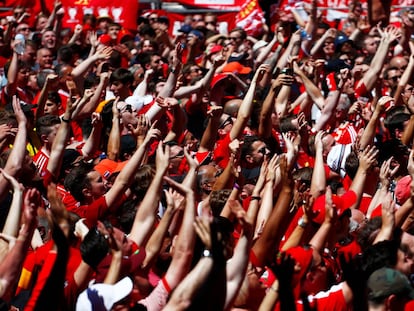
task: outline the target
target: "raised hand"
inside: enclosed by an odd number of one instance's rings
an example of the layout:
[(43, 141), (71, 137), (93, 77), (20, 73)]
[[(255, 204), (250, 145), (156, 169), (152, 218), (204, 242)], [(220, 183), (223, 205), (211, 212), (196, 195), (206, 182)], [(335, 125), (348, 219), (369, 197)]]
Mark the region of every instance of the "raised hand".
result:
[(188, 164), (191, 170), (192, 169), (197, 170), (198, 166), (199, 168), (199, 163), (196, 158), (191, 156), (189, 152), (187, 147), (185, 147), (184, 150), (184, 155)]
[(370, 146), (372, 147), (368, 147), (361, 152), (359, 156), (359, 164), (361, 168), (365, 171), (367, 171), (374, 167), (377, 163), (377, 156), (379, 152), (378, 149), (374, 146)]
[(167, 144), (164, 149), (164, 144), (161, 142), (159, 142), (156, 153), (156, 162), (155, 160), (157, 173), (160, 172), (163, 176), (167, 170), (169, 165), (169, 161), (170, 151), (169, 147)]
[(17, 121), (19, 125), (21, 124), (25, 125), (27, 123), (27, 119), (21, 107), (20, 100), (14, 94), (13, 98), (12, 103), (13, 110)]
[[(146, 135), (143, 143), (146, 144), (151, 143), (149, 142), (153, 139), (161, 139), (161, 131), (155, 127), (157, 123), (158, 122), (154, 122), (151, 126)], [(169, 152), (169, 149), (168, 150)]]

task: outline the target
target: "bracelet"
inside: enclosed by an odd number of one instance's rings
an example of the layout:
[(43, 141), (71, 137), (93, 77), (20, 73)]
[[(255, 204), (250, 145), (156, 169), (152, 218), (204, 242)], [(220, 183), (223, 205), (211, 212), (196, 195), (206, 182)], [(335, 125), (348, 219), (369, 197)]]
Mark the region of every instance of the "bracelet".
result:
[(251, 201), (256, 200), (260, 201), (261, 199), (261, 197), (259, 196), (252, 196), (251, 199)]
[(238, 189), (236, 190), (240, 190), (240, 186), (236, 183), (234, 183), (233, 188)]
[(66, 123), (70, 123), (71, 121), (71, 119), (66, 119), (63, 117), (62, 116), (61, 120)]

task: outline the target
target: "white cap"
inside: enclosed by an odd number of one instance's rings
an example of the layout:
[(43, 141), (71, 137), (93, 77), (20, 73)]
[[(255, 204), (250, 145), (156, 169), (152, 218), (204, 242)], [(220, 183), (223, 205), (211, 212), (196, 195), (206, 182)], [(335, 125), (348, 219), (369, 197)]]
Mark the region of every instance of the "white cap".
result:
[(76, 305), (76, 311), (103, 310), (111, 310), (114, 304), (125, 298), (132, 291), (133, 285), (132, 281), (129, 277), (125, 277), (113, 285), (100, 283), (91, 285), (79, 295)]

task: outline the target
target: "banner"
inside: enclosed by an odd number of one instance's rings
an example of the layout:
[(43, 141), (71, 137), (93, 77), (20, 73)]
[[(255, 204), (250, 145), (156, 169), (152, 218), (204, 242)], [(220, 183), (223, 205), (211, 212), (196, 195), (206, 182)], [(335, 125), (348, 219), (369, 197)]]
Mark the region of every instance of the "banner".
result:
[(245, 0), (180, 0), (176, 1), (170, 0), (172, 1), (164, 1), (167, 2), (177, 2), (184, 5), (187, 5), (198, 8), (206, 8), (218, 10), (226, 10), (239, 11), (244, 3), (245, 3)]
[[(62, 5), (65, 12), (63, 23), (63, 27), (68, 27), (73, 28), (78, 24), (82, 24), (83, 15), (88, 13), (93, 14), (97, 17), (100, 16), (109, 16), (116, 22), (121, 24), (124, 28), (129, 29), (136, 30), (137, 25), (138, 7), (138, 0), (132, 0), (115, 1), (111, 0), (62, 0)], [(15, 7), (18, 5), (28, 8), (31, 15), (30, 22), (33, 22), (35, 17), (41, 12), (40, 1), (26, 0), (6, 0), (5, 7)], [(50, 12), (53, 10), (54, 0), (45, 0), (46, 6)], [(7, 15), (11, 15), (12, 12), (7, 12)]]
[(121, 1), (103, 0), (62, 0), (62, 4), (65, 11), (64, 26), (72, 28), (77, 24), (82, 24), (82, 19), (84, 14), (92, 14), (97, 17), (102, 16), (109, 16), (116, 22), (122, 25), (124, 28), (129, 29), (136, 30), (137, 24), (138, 4), (138, 0), (125, 0)]
[[(323, 14), (328, 21), (333, 21), (337, 19), (342, 19), (347, 17), (350, 5), (354, 0), (318, 0), (318, 9), (322, 10)], [(308, 18), (302, 7), (306, 6), (311, 4), (311, 0), (298, 1), (294, 0), (281, 0), (277, 6), (272, 6), (272, 11), (269, 15), (273, 17), (272, 18), (273, 23), (277, 17), (276, 17), (279, 12), (290, 12), (291, 8), (296, 8), (304, 19)], [(400, 10), (408, 6), (414, 6), (414, 0), (392, 0), (391, 5), (391, 23), (393, 18), (393, 17), (397, 15)], [(358, 0), (358, 2), (362, 4), (362, 9), (363, 15), (368, 15), (368, 0)]]
[(264, 17), (264, 13), (259, 5), (257, 0), (250, 0), (245, 3), (242, 7), (239, 13), (235, 16), (236, 22), (236, 26), (240, 27), (244, 29), (248, 35), (253, 36), (260, 36), (264, 26), (266, 22)]

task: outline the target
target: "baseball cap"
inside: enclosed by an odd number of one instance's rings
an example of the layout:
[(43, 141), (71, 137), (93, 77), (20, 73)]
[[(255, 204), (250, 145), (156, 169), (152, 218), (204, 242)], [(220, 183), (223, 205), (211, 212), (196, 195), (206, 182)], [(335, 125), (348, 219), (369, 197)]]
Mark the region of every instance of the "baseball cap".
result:
[(94, 169), (100, 173), (103, 178), (107, 179), (113, 174), (121, 171), (125, 166), (128, 161), (121, 162), (117, 162), (109, 159), (104, 159), (101, 161), (96, 165), (95, 165)]
[(133, 286), (133, 282), (129, 277), (125, 277), (119, 281), (115, 284), (104, 284), (100, 283), (91, 285), (79, 295), (76, 305), (76, 311), (99, 310), (111, 310), (114, 304), (125, 298), (132, 290)]
[[(345, 216), (351, 217), (351, 212), (349, 208), (356, 202), (357, 197), (354, 191), (351, 190), (340, 196), (332, 194), (332, 202), (336, 207), (338, 217)], [(325, 218), (325, 201), (326, 195), (324, 194), (315, 199), (313, 206), (313, 212), (317, 215), (311, 220), (316, 223), (322, 224)]]
[(189, 32), (193, 29), (192, 28), (191, 26), (187, 24), (183, 24), (181, 27), (181, 28), (178, 29), (178, 32), (181, 32), (186, 34), (191, 33)]
[(394, 191), (397, 203), (401, 205), (408, 200), (411, 194), (410, 186), (412, 181), (412, 177), (408, 175), (403, 177), (396, 183), (395, 191)]
[(219, 52), (223, 49), (223, 46), (216, 44), (217, 45), (212, 46), (210, 50), (209, 50), (207, 54), (209, 55)]
[(222, 72), (230, 72), (238, 74), (250, 74), (252, 70), (252, 68), (243, 66), (243, 65), (238, 62), (231, 62), (229, 63), (223, 67)]
[(405, 275), (398, 271), (390, 268), (383, 267), (373, 272), (369, 278), (368, 277), (367, 286), (369, 291), (368, 295), (368, 299), (371, 300), (381, 299), (393, 294), (396, 295), (404, 295), (409, 298), (414, 299), (414, 290), (411, 285), (408, 279)]

